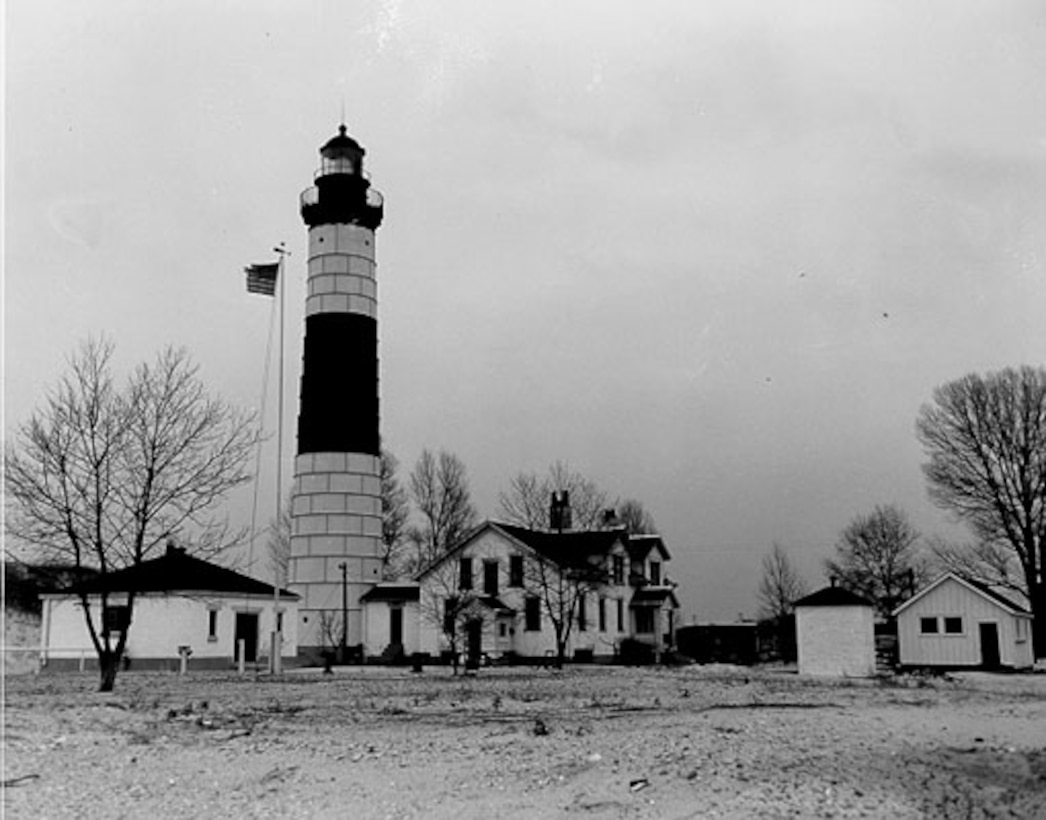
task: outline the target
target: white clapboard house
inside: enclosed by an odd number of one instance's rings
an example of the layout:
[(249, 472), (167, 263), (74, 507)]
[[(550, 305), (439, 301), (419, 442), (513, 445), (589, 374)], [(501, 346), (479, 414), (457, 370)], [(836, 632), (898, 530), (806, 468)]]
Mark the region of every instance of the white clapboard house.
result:
[(547, 659), (556, 653), (556, 639), (542, 583), (537, 580), (537, 562), (542, 562), (555, 584), (555, 572), (587, 579), (574, 607), (566, 655), (568, 659), (611, 660), (630, 644), (646, 648), (651, 658), (673, 646), (678, 602), (664, 569), (671, 555), (658, 535), (631, 536), (620, 526), (587, 531), (531, 529), (487, 520), (452, 549), (409, 584), (379, 584), (363, 596), (365, 652), (369, 658), (407, 656), (419, 651), (434, 657), (447, 657), (451, 650), (446, 618), (456, 619), (461, 635), (453, 649), (461, 655), (486, 661)]

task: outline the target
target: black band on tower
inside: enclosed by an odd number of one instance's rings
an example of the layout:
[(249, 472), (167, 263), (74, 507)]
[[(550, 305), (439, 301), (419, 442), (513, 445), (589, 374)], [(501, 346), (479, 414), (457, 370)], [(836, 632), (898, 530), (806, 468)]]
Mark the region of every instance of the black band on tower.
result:
[(333, 452), (376, 455), (380, 455), (378, 386), (377, 323), (373, 317), (355, 313), (318, 313), (306, 318), (298, 429), (298, 453)]

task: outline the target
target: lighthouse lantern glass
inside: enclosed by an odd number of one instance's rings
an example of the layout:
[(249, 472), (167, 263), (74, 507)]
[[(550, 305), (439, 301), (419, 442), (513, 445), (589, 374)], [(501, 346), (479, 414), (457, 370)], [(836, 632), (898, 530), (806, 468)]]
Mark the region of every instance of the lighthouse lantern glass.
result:
[(353, 157), (345, 156), (337, 156), (323, 159), (321, 171), (322, 175), (337, 174), (356, 174), (356, 162)]

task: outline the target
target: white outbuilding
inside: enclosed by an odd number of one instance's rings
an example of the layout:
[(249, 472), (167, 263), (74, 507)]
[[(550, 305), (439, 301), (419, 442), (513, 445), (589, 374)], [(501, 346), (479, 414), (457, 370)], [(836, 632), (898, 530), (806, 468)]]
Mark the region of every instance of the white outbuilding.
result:
[(1034, 663), (1032, 640), (1032, 614), (986, 585), (948, 573), (939, 577), (894, 611), (897, 622), (900, 666), (907, 667), (1013, 669), (1030, 668)]
[[(189, 653), (188, 668), (231, 668), (237, 661), (240, 646), (248, 663), (269, 656), (270, 635), (278, 623), (282, 636), (281, 656), (289, 661), (296, 656), (297, 595), (204, 560), (186, 554), (186, 550), (170, 545), (164, 555), (107, 575), (94, 578), (67, 592), (42, 595), (41, 666), (53, 670), (83, 668), (96, 665), (96, 654), (84, 619), (84, 599), (93, 611), (94, 624), (111, 632), (128, 631), (125, 660), (134, 669), (178, 669), (183, 651)], [(106, 606), (103, 614), (101, 591), (106, 592)], [(132, 606), (128, 607), (130, 591), (134, 593)]]
[(822, 589), (795, 602), (796, 632), (799, 674), (844, 677), (872, 677), (876, 672), (874, 623), (874, 608), (871, 602), (843, 588), (833, 586)]

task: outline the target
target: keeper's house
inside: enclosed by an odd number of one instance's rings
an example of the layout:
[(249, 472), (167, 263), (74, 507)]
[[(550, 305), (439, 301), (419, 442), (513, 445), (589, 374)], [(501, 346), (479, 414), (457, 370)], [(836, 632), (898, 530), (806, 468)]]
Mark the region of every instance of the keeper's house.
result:
[[(169, 545), (165, 555), (110, 574), (96, 577), (63, 592), (42, 594), (41, 645), (41, 667), (48, 670), (72, 669), (96, 666), (95, 650), (85, 622), (82, 595), (86, 595), (97, 629), (128, 630), (126, 658), (131, 669), (178, 669), (182, 646), (191, 650), (189, 669), (230, 668), (236, 664), (241, 639), (246, 663), (255, 662), (268, 655), (275, 617), (282, 623), (282, 658), (293, 659), (297, 652), (296, 632), (298, 596), (282, 589), (276, 597), (274, 587), (221, 566), (187, 555), (184, 549)], [(109, 600), (104, 617), (100, 610), (103, 586)], [(128, 611), (128, 594), (134, 590), (133, 607)]]
[(900, 666), (905, 667), (1019, 669), (1032, 667), (1034, 663), (1031, 633), (1032, 614), (987, 586), (948, 573), (935, 580), (894, 611), (897, 622)]

